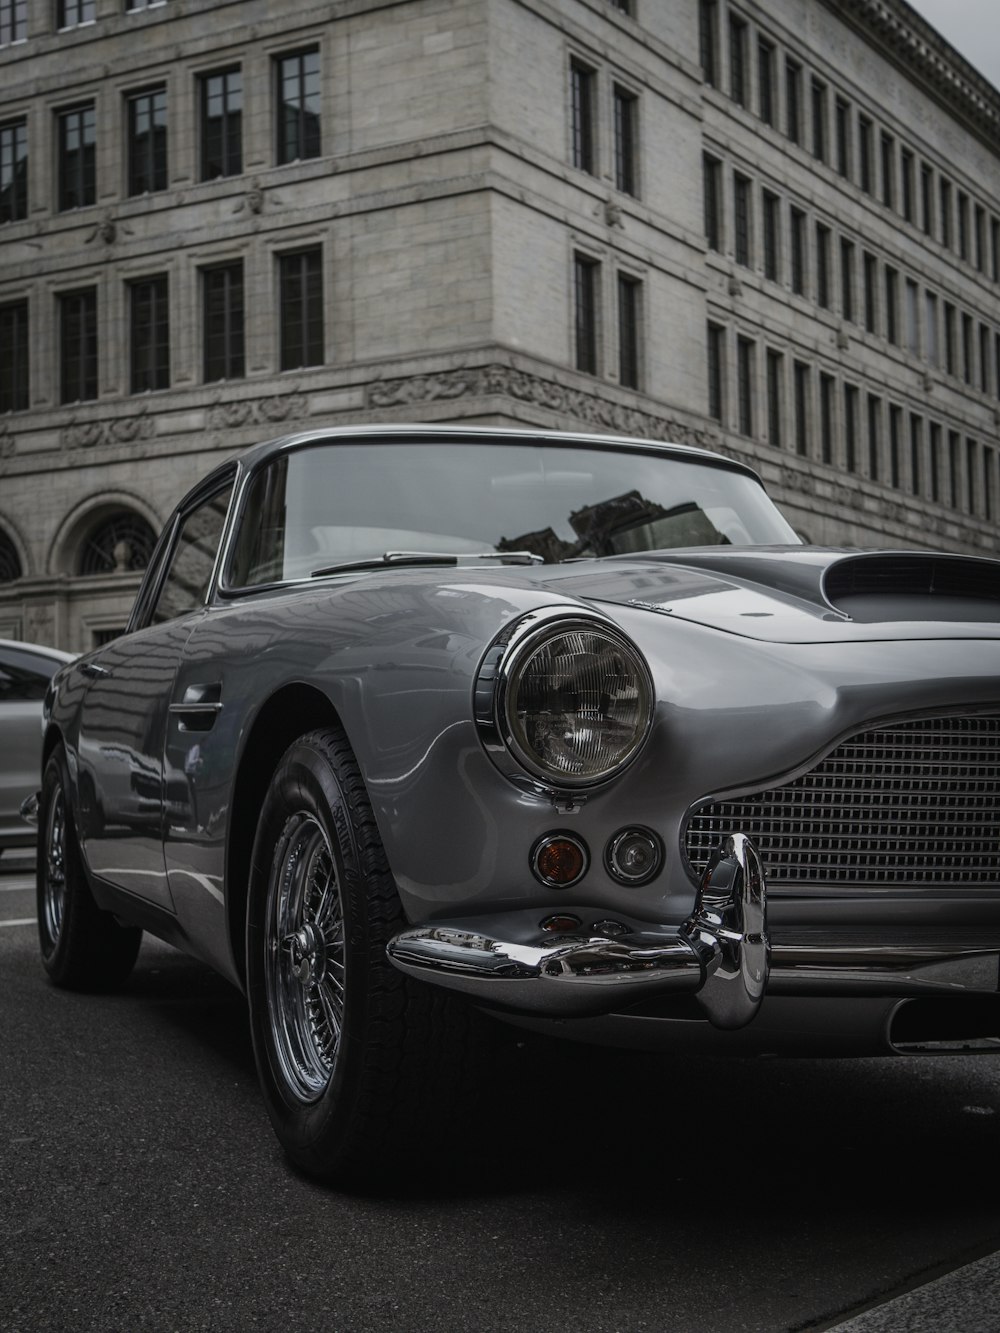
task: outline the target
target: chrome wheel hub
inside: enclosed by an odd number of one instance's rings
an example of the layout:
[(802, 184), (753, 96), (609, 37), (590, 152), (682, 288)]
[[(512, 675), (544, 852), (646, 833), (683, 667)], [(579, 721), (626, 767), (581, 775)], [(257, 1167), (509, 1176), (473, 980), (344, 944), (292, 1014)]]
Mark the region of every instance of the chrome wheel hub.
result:
[(339, 876), (326, 833), (315, 817), (303, 811), (288, 818), (278, 841), (268, 888), (265, 924), (265, 989), (268, 1017), (277, 1066), (288, 1091), (301, 1102), (310, 1103), (320, 1099), (333, 1076), (343, 1029), (345, 997), (345, 962), (343, 916)]

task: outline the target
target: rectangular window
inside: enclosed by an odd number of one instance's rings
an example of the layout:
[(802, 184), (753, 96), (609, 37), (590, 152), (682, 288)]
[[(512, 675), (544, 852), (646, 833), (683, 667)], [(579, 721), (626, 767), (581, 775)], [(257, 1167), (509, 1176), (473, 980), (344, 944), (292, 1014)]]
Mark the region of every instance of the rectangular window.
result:
[(873, 147), (873, 125), (870, 119), (864, 116), (859, 116), (859, 183), (862, 190), (869, 194), (873, 194), (873, 165), (872, 161)]
[(282, 164), (315, 158), (321, 155), (321, 91), (319, 51), (314, 48), (279, 57), (276, 61), (277, 123), (276, 127), (277, 163)]
[(751, 181), (738, 173), (734, 173), (734, 256), (737, 263), (749, 268), (751, 259)]
[(866, 252), (864, 256), (864, 320), (866, 332), (877, 333), (877, 260), (875, 255)]
[(619, 382), (622, 387), (638, 390), (641, 386), (641, 283), (635, 278), (619, 273), (617, 280), (618, 322), (618, 360)]
[(791, 283), (793, 294), (805, 295), (806, 249), (806, 214), (792, 206), (790, 213), (790, 241)]
[(971, 438), (966, 438), (966, 509), (969, 514), (976, 515), (978, 510), (976, 493), (978, 480), (976, 470), (978, 451), (976, 441)]
[(940, 502), (941, 432), (941, 426), (936, 423), (931, 423), (929, 429), (929, 465), (930, 496), (933, 502)]
[(699, 15), (700, 56), (703, 78), (706, 83), (714, 87), (718, 87), (718, 12), (716, 0), (700, 0)]
[(786, 135), (790, 141), (797, 144), (801, 143), (801, 90), (802, 74), (801, 65), (787, 57), (785, 69), (786, 119)]
[(595, 130), (596, 100), (596, 71), (574, 59), (570, 67), (571, 89), (571, 104), (572, 162), (573, 166), (592, 175), (596, 175)]
[(782, 354), (769, 349), (767, 353), (766, 375), (767, 383), (768, 438), (771, 445), (777, 448), (783, 446), (783, 405), (784, 383), (784, 358)]
[(858, 409), (859, 392), (856, 386), (844, 385), (844, 421), (845, 467), (848, 472), (857, 472)]
[(129, 284), (130, 348), (130, 383), (132, 394), (168, 388), (170, 382), (168, 281), (166, 275), (160, 275)]
[(990, 390), (990, 350), (991, 332), (988, 326), (981, 323), (979, 327), (979, 386), (982, 393), (988, 394)]
[(26, 410), (29, 406), (29, 313), (27, 300), (0, 306), (0, 413)]
[(973, 386), (975, 382), (975, 356), (974, 321), (970, 315), (963, 314), (961, 318), (962, 358), (962, 377), (965, 384)]
[(709, 249), (717, 252), (721, 250), (722, 237), (721, 232), (721, 194), (722, 188), (721, 163), (716, 159), (704, 154), (703, 161), (704, 210), (704, 219), (705, 233)]
[(923, 418), (915, 414), (910, 415), (910, 474), (911, 490), (914, 495), (920, 495), (923, 489), (922, 464)]
[(889, 477), (890, 483), (894, 488), (899, 489), (901, 480), (902, 417), (902, 409), (897, 406), (890, 406), (889, 413)]
[(283, 255), (278, 257), (280, 341), (280, 370), (289, 370), (322, 364), (324, 359), (324, 314), (322, 257), (319, 247)]
[(809, 422), (811, 370), (807, 364), (796, 361), (794, 366), (795, 447), (797, 455), (806, 456), (809, 451)]
[(780, 202), (779, 197), (768, 191), (764, 191), (762, 196), (763, 210), (763, 251), (764, 275), (768, 280), (777, 281), (779, 274), (780, 250)]
[(841, 271), (841, 311), (843, 319), (849, 322), (854, 322), (855, 316), (854, 287), (855, 278), (854, 271), (854, 244), (848, 240), (842, 238), (840, 247)]
[(948, 375), (955, 375), (957, 371), (956, 313), (956, 309), (951, 303), (945, 302), (943, 306), (944, 331), (945, 368)]
[(921, 167), (920, 181), (921, 191), (921, 228), (926, 235), (932, 235), (934, 226), (933, 209), (933, 172), (931, 167), (924, 163)]
[(845, 178), (849, 178), (851, 173), (850, 133), (850, 105), (843, 99), (837, 96), (835, 104), (836, 166), (839, 174)]
[(0, 47), (25, 40), (27, 36), (27, 0), (0, 0)]
[(730, 94), (733, 101), (743, 107), (747, 107), (747, 40), (748, 26), (746, 22), (732, 14), (729, 21), (730, 53)]
[(985, 210), (980, 206), (976, 204), (974, 216), (974, 261), (978, 272), (986, 272), (986, 219)]
[(898, 274), (896, 270), (886, 266), (884, 274), (885, 335), (888, 342), (894, 345), (898, 344)]
[(813, 157), (819, 161), (825, 162), (827, 158), (827, 128), (826, 124), (827, 110), (827, 85), (813, 78), (811, 88), (812, 132), (812, 149)]
[(710, 323), (707, 327), (707, 351), (708, 413), (711, 418), (721, 423), (723, 419), (724, 407), (724, 379), (725, 367), (724, 346), (725, 330), (720, 326)]
[(940, 225), (940, 240), (945, 247), (950, 248), (952, 243), (951, 210), (952, 208), (951, 187), (949, 182), (943, 179), (939, 183)]
[(914, 217), (914, 177), (915, 167), (913, 153), (904, 147), (901, 151), (900, 163), (901, 171), (901, 193), (902, 215), (907, 222), (912, 222)]
[(817, 223), (815, 235), (816, 241), (816, 297), (817, 303), (821, 308), (828, 309), (830, 304), (830, 229), (823, 224)]
[(775, 126), (775, 93), (774, 89), (775, 71), (775, 49), (772, 43), (761, 37), (758, 41), (758, 100), (759, 114), (762, 121), (771, 127)]
[(167, 90), (161, 87), (127, 97), (128, 171), (128, 194), (133, 196), (165, 189), (167, 185)]
[(601, 265), (588, 257), (578, 254), (574, 258), (575, 365), (578, 370), (590, 374), (598, 374), (598, 287)]
[(617, 190), (631, 196), (638, 196), (638, 117), (639, 103), (636, 95), (616, 85), (613, 94), (615, 166), (615, 182)]
[(906, 346), (908, 351), (914, 355), (919, 355), (920, 351), (919, 326), (919, 295), (917, 283), (907, 278), (905, 286), (906, 300)]
[(753, 435), (754, 415), (754, 377), (755, 345), (752, 340), (740, 336), (737, 340), (738, 419), (738, 431), (748, 437)]
[(95, 108), (92, 103), (59, 113), (57, 120), (58, 128), (58, 198), (61, 211), (94, 204), (96, 197), (96, 117)]
[(204, 76), (200, 81), (201, 180), (237, 175), (242, 172), (242, 72), (238, 66)]
[(956, 196), (957, 212), (957, 224), (958, 252), (961, 259), (966, 261), (970, 258), (969, 237), (969, 198), (964, 192), (958, 191)]
[(245, 320), (243, 266), (242, 261), (203, 270), (203, 374), (205, 382), (242, 378), (245, 373)]
[(893, 136), (883, 132), (880, 139), (881, 155), (882, 194), (881, 201), (886, 207), (891, 208), (895, 207), (895, 141)]
[(995, 464), (996, 454), (995, 450), (984, 444), (982, 452), (983, 470), (983, 500), (984, 516), (987, 521), (992, 521), (995, 512), (994, 493)]
[(994, 380), (996, 392), (996, 397), (1000, 400), (1000, 333), (994, 334)]
[(20, 120), (0, 126), (0, 223), (24, 220), (28, 213), (28, 142), (26, 121)]
[(57, 0), (57, 27), (62, 30), (95, 21), (96, 0)]
[(991, 247), (991, 274), (994, 282), (1000, 282), (1000, 220), (991, 219), (990, 227)]
[(959, 433), (951, 430), (948, 435), (948, 488), (950, 505), (954, 510), (959, 507), (960, 444)]
[(97, 294), (94, 287), (63, 295), (59, 298), (61, 402), (65, 404), (96, 399), (98, 390)]
[(877, 481), (880, 477), (881, 429), (882, 405), (881, 399), (870, 394), (867, 399), (867, 430), (868, 474), (871, 480)]
[(938, 328), (938, 298), (928, 290), (925, 294), (925, 333), (927, 361), (932, 367), (938, 367), (940, 363), (940, 354)]
[(820, 373), (820, 419), (821, 441), (821, 458), (824, 463), (831, 464), (833, 460), (833, 431), (834, 427), (833, 416), (834, 407), (833, 402), (835, 386), (835, 382), (832, 376)]

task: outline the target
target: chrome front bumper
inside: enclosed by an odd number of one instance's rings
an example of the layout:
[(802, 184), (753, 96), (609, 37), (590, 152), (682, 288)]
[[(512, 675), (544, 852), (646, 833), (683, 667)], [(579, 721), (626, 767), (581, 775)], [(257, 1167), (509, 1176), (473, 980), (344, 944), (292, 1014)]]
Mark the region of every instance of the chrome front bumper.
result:
[(386, 949), (391, 962), (406, 974), (467, 994), (478, 1002), (540, 1017), (581, 1017), (608, 1014), (634, 1003), (667, 994), (694, 994), (710, 1023), (725, 1030), (743, 1027), (755, 1017), (767, 985), (770, 951), (766, 923), (765, 883), (759, 854), (746, 836), (734, 833), (721, 841), (706, 870), (690, 918), (673, 932), (624, 934), (611, 937), (577, 934), (550, 937), (541, 932), (538, 941), (515, 943), (497, 939), (460, 923), (443, 923), (405, 930), (392, 939)]

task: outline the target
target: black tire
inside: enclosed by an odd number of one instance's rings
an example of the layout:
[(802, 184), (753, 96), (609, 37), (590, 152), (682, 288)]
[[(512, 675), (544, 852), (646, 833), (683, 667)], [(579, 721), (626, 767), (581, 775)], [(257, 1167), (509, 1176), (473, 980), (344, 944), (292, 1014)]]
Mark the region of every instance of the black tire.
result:
[(40, 804), (36, 878), (38, 930), (43, 965), (52, 981), (61, 988), (91, 991), (107, 991), (119, 988), (131, 974), (141, 942), (142, 929), (120, 925), (112, 915), (100, 909), (94, 901), (80, 854), (70, 801), (67, 763), (61, 746), (53, 752), (44, 769)]
[(470, 1081), (467, 1060), (476, 1043), (476, 1016), (461, 1002), (406, 977), (387, 962), (386, 943), (405, 923), (359, 769), (344, 734), (337, 728), (303, 735), (282, 757), (264, 801), (253, 854), (248, 908), (247, 977), (253, 1047), (267, 1110), (284, 1151), (299, 1168), (327, 1182), (362, 1188), (382, 1186), (412, 1149), (427, 1147), (463, 1109)]

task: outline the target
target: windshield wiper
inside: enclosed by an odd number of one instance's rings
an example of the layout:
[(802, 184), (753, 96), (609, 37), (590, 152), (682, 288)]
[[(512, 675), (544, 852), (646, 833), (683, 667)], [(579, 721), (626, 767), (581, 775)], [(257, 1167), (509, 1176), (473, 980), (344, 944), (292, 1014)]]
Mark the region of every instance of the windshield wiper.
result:
[(527, 550), (521, 551), (449, 553), (406, 551), (390, 551), (378, 556), (340, 562), (312, 571), (311, 577), (316, 578), (343, 572), (380, 568), (401, 565), (457, 566), (468, 561), (490, 561), (505, 564), (530, 565), (545, 563), (541, 556)]

